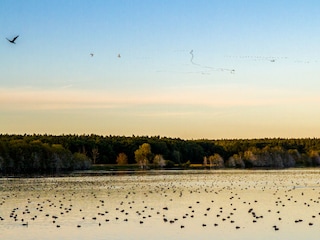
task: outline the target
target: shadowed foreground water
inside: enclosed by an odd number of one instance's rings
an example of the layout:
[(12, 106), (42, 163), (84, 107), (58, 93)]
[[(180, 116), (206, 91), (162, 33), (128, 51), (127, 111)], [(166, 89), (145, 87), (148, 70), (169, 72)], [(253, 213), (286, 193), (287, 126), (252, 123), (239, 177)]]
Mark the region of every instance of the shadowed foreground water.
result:
[(320, 169), (299, 170), (299, 169), (290, 170), (260, 171), (227, 170), (219, 171), (170, 171), (169, 173), (164, 171), (133, 174), (129, 174), (54, 178), (10, 179), (4, 178), (0, 179), (0, 239), (78, 239), (167, 239), (240, 239), (318, 239), (320, 231)]

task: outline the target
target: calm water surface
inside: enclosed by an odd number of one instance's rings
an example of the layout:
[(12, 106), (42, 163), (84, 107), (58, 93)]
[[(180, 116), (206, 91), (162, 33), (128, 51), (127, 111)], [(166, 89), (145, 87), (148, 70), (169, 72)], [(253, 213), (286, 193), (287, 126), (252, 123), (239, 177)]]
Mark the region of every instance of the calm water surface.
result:
[(114, 175), (53, 178), (40, 178), (0, 179), (0, 239), (50, 239), (143, 239), (214, 239), (318, 239), (320, 232), (320, 170), (316, 169), (295, 170), (259, 171), (228, 171), (187, 171), (153, 172), (134, 174), (124, 174)]

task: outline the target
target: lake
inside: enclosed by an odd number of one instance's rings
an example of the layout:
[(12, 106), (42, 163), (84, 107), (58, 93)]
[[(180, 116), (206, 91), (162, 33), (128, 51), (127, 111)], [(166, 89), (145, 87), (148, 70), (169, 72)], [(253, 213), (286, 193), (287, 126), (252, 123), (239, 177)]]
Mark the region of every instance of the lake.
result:
[(45, 178), (0, 178), (0, 238), (8, 240), (13, 239), (35, 240), (54, 239), (149, 239), (191, 239), (318, 239), (320, 231), (320, 169), (289, 169), (287, 170), (241, 170), (153, 171), (129, 173), (125, 172), (106, 172), (99, 175)]

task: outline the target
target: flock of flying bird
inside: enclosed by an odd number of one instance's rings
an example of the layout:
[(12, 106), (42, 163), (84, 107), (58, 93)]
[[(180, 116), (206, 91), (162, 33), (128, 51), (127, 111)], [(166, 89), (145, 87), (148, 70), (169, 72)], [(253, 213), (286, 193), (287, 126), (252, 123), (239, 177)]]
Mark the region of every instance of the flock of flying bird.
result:
[[(6, 38), (10, 43), (15, 44), (17, 43), (15, 42), (19, 36), (19, 35), (15, 36), (14, 38), (10, 39)], [(90, 56), (93, 57), (94, 55), (94, 53), (90, 53)], [(119, 58), (121, 58), (121, 55), (119, 54), (116, 56)]]
[[(204, 70), (209, 71), (219, 71), (228, 72), (232, 74), (236, 73), (235, 72), (235, 69), (223, 68), (218, 68), (210, 66), (203, 65), (198, 63), (194, 62), (194, 53), (192, 49), (189, 53), (191, 56), (190, 63), (195, 66)], [(238, 59), (244, 59), (258, 61), (268, 61), (275, 64), (276, 60), (287, 59), (287, 57), (272, 57), (252, 56), (226, 56), (227, 58)], [(16, 36), (11, 39), (7, 38), (6, 39), (12, 44), (16, 44), (16, 41), (19, 36), (19, 35)], [(310, 63), (310, 61), (305, 61), (297, 60), (294, 62), (299, 63)], [(91, 55), (89, 56), (94, 57), (94, 53), (93, 52), (89, 54)], [(116, 57), (121, 58), (121, 56), (119, 53)], [(319, 61), (314, 61), (317, 62)]]

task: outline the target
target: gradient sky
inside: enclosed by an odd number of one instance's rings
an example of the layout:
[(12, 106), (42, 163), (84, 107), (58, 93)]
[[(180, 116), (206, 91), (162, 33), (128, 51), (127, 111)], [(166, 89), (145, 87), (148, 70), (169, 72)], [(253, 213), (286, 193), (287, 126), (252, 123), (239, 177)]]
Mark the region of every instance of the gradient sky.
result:
[[(156, 135), (189, 139), (198, 139), (286, 137), (320, 137), (320, 1), (274, 0), (219, 0), (72, 0), (0, 0), (0, 133), (81, 134), (118, 135)], [(15, 45), (6, 41), (19, 34)]]

